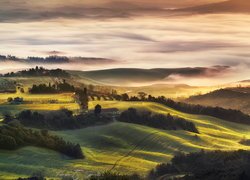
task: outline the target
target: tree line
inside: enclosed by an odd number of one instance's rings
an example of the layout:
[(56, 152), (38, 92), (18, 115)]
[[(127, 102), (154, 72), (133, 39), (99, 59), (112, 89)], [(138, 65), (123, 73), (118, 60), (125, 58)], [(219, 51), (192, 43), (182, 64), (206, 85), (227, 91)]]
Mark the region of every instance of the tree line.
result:
[(63, 80), (63, 82), (58, 82), (54, 84), (49, 83), (48, 85), (46, 84), (33, 85), (29, 90), (30, 93), (33, 94), (52, 94), (69, 92), (75, 93), (74, 94), (73, 98), (74, 97), (76, 101), (79, 105), (82, 111), (83, 110), (88, 110), (88, 105), (89, 97), (87, 88), (82, 89), (74, 87), (74, 86), (66, 82), (66, 80)]
[[(238, 110), (228, 109), (223, 108), (219, 107), (214, 107), (206, 106), (196, 105), (180, 102), (175, 102), (174, 100), (163, 97), (165, 96), (156, 97), (149, 95), (146, 97), (141, 98), (141, 97), (134, 96), (130, 97), (126, 94), (120, 95), (120, 97), (124, 97), (120, 100), (124, 101), (142, 101), (153, 102), (161, 104), (185, 113), (194, 114), (206, 115), (211, 116), (222, 119), (226, 121), (250, 125), (250, 116)], [(117, 99), (115, 100), (119, 100), (121, 99)]]
[(158, 114), (153, 114), (152, 112), (148, 111), (138, 111), (137, 109), (133, 108), (129, 108), (129, 109), (121, 113), (119, 119), (118, 117), (118, 121), (143, 125), (155, 128), (167, 130), (184, 130), (196, 133), (200, 133), (194, 124), (194, 123), (187, 121), (186, 119), (175, 116), (173, 116), (169, 114), (165, 116), (166, 115)]
[(96, 125), (100, 125), (105, 124), (112, 122), (112, 118), (108, 116), (103, 115), (101, 116), (97, 116), (93, 113), (84, 113), (77, 115), (73, 115), (73, 112), (69, 110), (65, 109), (63, 109), (56, 111), (52, 111), (40, 113), (38, 112), (33, 112), (29, 110), (25, 110), (21, 112), (14, 117), (10, 115), (5, 115), (4, 121), (3, 122), (8, 124), (14, 121), (18, 121), (19, 122), (23, 125), (29, 127), (41, 129), (57, 130), (61, 130), (78, 129)]
[(70, 77), (70, 74), (63, 70), (58, 68), (59, 69), (54, 69), (50, 70), (46, 69), (45, 68), (36, 66), (35, 68), (31, 68), (27, 70), (24, 70), (16, 72), (11, 72), (6, 74), (2, 74), (1, 76), (6, 77), (17, 77), (21, 76), (30, 77), (45, 76), (58, 77), (62, 77), (67, 78), (65, 77)]
[(63, 82), (57, 82), (53, 84), (49, 83), (48, 85), (46, 84), (40, 84), (38, 85), (34, 84), (29, 90), (30, 93), (33, 94), (51, 94), (55, 93), (70, 92), (75, 92), (75, 87), (72, 85), (66, 82), (66, 80), (63, 80)]
[[(228, 180), (250, 180), (250, 151), (239, 150), (237, 151), (226, 152), (224, 151), (212, 151), (208, 152), (202, 151), (188, 154), (180, 153), (173, 158), (170, 163), (157, 165), (156, 168), (151, 171), (148, 176), (148, 179), (152, 180), (161, 179), (174, 179), (173, 177), (177, 177), (175, 179), (184, 180), (219, 180), (223, 179)], [(178, 175), (185, 175), (182, 177), (178, 176)]]
[(160, 103), (167, 106), (180, 111), (187, 113), (194, 114), (198, 114), (211, 116), (222, 119), (227, 121), (244, 124), (250, 125), (250, 116), (238, 110), (229, 109), (225, 109), (220, 107), (213, 107), (197, 105), (193, 105), (181, 102), (176, 102), (170, 99), (166, 99), (165, 97), (154, 98), (152, 97), (148, 100), (155, 102)]
[(69, 58), (65, 56), (52, 55), (44, 58), (45, 57), (40, 57), (30, 56), (24, 59), (22, 58), (16, 57), (18, 56), (9, 55), (5, 56), (7, 55), (0, 55), (0, 60), (4, 60), (21, 61), (25, 60), (25, 61), (33, 63), (65, 63), (69, 62)]
[(57, 151), (70, 157), (77, 159), (83, 159), (84, 155), (79, 144), (76, 144), (64, 141), (63, 139), (59, 137), (54, 135), (50, 135), (47, 130), (43, 130), (39, 131), (25, 128), (22, 126), (17, 122), (11, 122), (11, 123), (0, 126), (0, 149), (9, 150), (15, 150), (22, 147), (27, 146), (33, 146), (45, 148)]
[(65, 56), (61, 56), (53, 55), (52, 56), (44, 57), (46, 58), (42, 57), (37, 57), (31, 56), (27, 58), (27, 61), (31, 62), (46, 63), (65, 63), (69, 62), (69, 58)]

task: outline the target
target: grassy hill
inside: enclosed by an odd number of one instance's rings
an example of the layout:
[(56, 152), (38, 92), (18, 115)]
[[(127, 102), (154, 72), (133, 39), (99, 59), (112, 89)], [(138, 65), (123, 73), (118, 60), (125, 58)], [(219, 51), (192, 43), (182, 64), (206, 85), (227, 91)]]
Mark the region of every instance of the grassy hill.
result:
[(152, 82), (161, 80), (165, 78), (169, 75), (171, 74), (171, 70), (167, 69), (163, 70), (164, 69), (136, 69), (128, 68), (124, 69), (122, 68), (120, 69), (109, 69), (105, 70), (89, 71), (71, 71), (70, 74), (76, 75), (82, 78), (85, 78), (90, 79), (93, 81), (100, 82), (107, 85), (114, 85), (112, 84), (120, 85), (121, 81), (124, 85), (134, 83), (152, 83)]
[(173, 84), (164, 82), (169, 75), (174, 74), (178, 74), (185, 75), (199, 73), (199, 69), (186, 68), (174, 69), (139, 69), (127, 68), (125, 69), (112, 69), (92, 71), (67, 71), (72, 75), (75, 82), (86, 84), (99, 85), (108, 87), (114, 89), (116, 89), (119, 94), (127, 93), (131, 96), (137, 95), (139, 91), (140, 92), (144, 92), (151, 95), (156, 96), (163, 96), (174, 98), (181, 98), (200, 93), (206, 93), (210, 91), (219, 88), (217, 87), (205, 87), (191, 86), (184, 84)]
[(201, 93), (206, 93), (213, 90), (217, 89), (217, 87), (206, 87), (190, 86), (183, 84), (156, 84), (147, 86), (131, 87), (112, 87), (117, 90), (119, 94), (126, 93), (130, 95), (131, 96), (137, 96), (139, 92), (144, 92), (148, 94), (150, 94), (157, 97), (159, 96), (163, 96), (168, 97), (174, 99), (184, 99), (192, 95), (198, 94)]
[(211, 93), (204, 94), (202, 95), (192, 96), (184, 101), (195, 104), (199, 104), (209, 106), (218, 106), (226, 108), (237, 109), (242, 111), (245, 113), (250, 114), (250, 88), (228, 88), (226, 89), (222, 89), (210, 92)]
[[(72, 93), (54, 94), (40, 94), (34, 95), (36, 94), (16, 93), (0, 93), (0, 119), (4, 113), (10, 113), (14, 115), (23, 110), (43, 111), (58, 110), (62, 108), (65, 108), (71, 110), (75, 112), (78, 112), (79, 108), (79, 106), (75, 101)], [(7, 98), (9, 98), (9, 97), (13, 98), (18, 97), (23, 98), (24, 102), (20, 104), (12, 104), (7, 102)]]
[[(117, 160), (121, 159), (113, 170), (125, 173), (131, 173), (136, 172), (141, 174), (145, 174), (158, 163), (169, 161), (174, 154), (180, 151), (185, 152), (194, 152), (202, 149), (209, 150), (223, 150), (250, 149), (250, 147), (237, 143), (244, 138), (249, 138), (250, 127), (248, 126), (228, 122), (215, 118), (207, 116), (186, 114), (158, 104), (146, 102), (127, 102), (105, 101), (91, 101), (89, 107), (93, 109), (96, 104), (101, 104), (103, 108), (115, 107), (121, 110), (131, 107), (150, 110), (157, 113), (165, 114), (169, 113), (183, 117), (195, 123), (201, 133), (196, 136), (196, 134), (184, 131), (165, 131), (138, 125), (116, 122), (103, 126), (99, 126), (76, 130), (66, 131), (58, 131), (54, 133), (72, 142), (80, 143), (86, 156), (86, 160), (70, 160), (65, 157), (54, 152), (38, 148), (28, 147), (11, 152), (0, 151), (0, 174), (7, 176), (28, 175), (32, 172), (41, 170), (51, 177), (58, 176), (65, 174), (69, 174), (81, 177), (98, 172), (111, 169), (114, 164)], [(124, 157), (129, 153), (129, 157)], [(39, 165), (35, 164), (39, 161)]]
[(197, 76), (198, 77), (204, 74), (205, 74), (208, 69), (208, 68), (201, 67), (197, 67), (191, 68), (192, 67), (189, 67), (185, 68), (159, 68), (151, 69), (129, 68), (124, 68), (110, 69), (90, 71), (69, 71), (67, 72), (77, 77), (84, 78), (88, 79), (93, 81), (100, 82), (107, 85), (128, 86), (149, 85), (154, 84), (165, 83), (168, 81), (166, 80), (171, 80), (171, 75), (179, 75), (185, 77), (193, 77)]

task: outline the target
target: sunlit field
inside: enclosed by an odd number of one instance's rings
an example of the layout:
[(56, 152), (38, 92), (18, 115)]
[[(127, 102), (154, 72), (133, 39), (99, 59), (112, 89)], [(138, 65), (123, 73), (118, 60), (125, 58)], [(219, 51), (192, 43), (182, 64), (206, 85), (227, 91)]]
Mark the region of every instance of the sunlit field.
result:
[[(46, 94), (36, 95), (21, 93), (11, 93), (13, 94), (7, 93), (0, 93), (0, 114), (2, 115), (5, 113), (10, 113), (14, 115), (23, 110), (42, 111), (54, 110), (58, 110), (62, 108), (65, 108), (73, 111), (76, 112), (80, 109), (78, 105), (75, 101), (72, 93), (56, 94)], [(24, 99), (24, 102), (20, 104), (12, 104), (7, 102), (8, 97), (9, 98), (17, 98), (15, 97), (19, 97)]]
[[(147, 174), (149, 170), (155, 167), (158, 163), (165, 162), (169, 162), (173, 155), (179, 152), (194, 152), (202, 150), (225, 150), (250, 149), (250, 147), (245, 146), (238, 143), (241, 139), (250, 137), (250, 127), (248, 126), (228, 122), (215, 118), (207, 116), (186, 114), (155, 103), (106, 101), (93, 101), (89, 103), (91, 110), (97, 104), (101, 104), (103, 108), (117, 108), (121, 111), (131, 107), (142, 109), (146, 109), (156, 113), (177, 115), (185, 118), (195, 123), (200, 133), (200, 135), (185, 131), (168, 131), (151, 128), (139, 125), (116, 122), (107, 125), (91, 127), (83, 129), (66, 131), (60, 131), (52, 132), (72, 142), (80, 143), (86, 156), (85, 160), (71, 160), (55, 152), (43, 149), (31, 147), (27, 147), (13, 152), (8, 151), (0, 151), (0, 164), (1, 174), (17, 176), (18, 175), (26, 176), (33, 172), (42, 171), (47, 175), (51, 177), (61, 177), (66, 174), (74, 175), (77, 177), (87, 177), (88, 175), (110, 170), (119, 158), (120, 160), (112, 171), (124, 173), (132, 173), (136, 172), (142, 175)], [(35, 165), (39, 161), (39, 166)], [(32, 159), (27, 157), (32, 156)]]

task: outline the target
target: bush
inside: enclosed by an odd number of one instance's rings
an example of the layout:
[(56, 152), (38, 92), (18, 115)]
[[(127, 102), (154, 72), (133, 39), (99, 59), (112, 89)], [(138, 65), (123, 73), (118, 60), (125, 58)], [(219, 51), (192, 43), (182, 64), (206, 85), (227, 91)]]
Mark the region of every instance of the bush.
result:
[(161, 114), (152, 114), (152, 113), (148, 111), (144, 111), (138, 112), (139, 111), (133, 108), (130, 108), (126, 111), (122, 112), (118, 120), (123, 122), (132, 123), (143, 125), (155, 128), (167, 130), (176, 130), (181, 129), (179, 130), (184, 130), (196, 133), (199, 133), (198, 130), (193, 123), (186, 120), (182, 118), (174, 116), (169, 115), (165, 116)]
[(184, 177), (178, 179), (189, 180), (187, 179), (198, 180), (218, 180), (222, 179), (227, 180), (246, 180), (250, 179), (250, 151), (237, 150), (239, 151), (228, 152), (218, 151), (206, 152), (202, 151), (197, 153), (183, 154), (181, 153), (177, 155), (172, 159), (170, 164), (162, 164), (158, 165), (155, 169), (150, 172), (147, 179), (154, 180), (160, 177), (173, 175), (187, 175)]
[(89, 180), (141, 180), (141, 177), (140, 176), (136, 174), (132, 175), (124, 175), (117, 173), (106, 172), (104, 173), (103, 173), (99, 175), (94, 175), (89, 178)]
[(73, 112), (69, 110), (65, 109), (60, 109), (62, 110), (46, 112), (42, 113), (34, 112), (27, 110), (21, 112), (15, 117), (17, 118), (11, 117), (13, 116), (4, 119), (4, 123), (10, 123), (16, 120), (25, 126), (30, 127), (42, 129), (58, 130), (77, 129), (95, 125), (106, 124), (112, 122), (112, 118), (107, 116), (96, 116), (92, 113), (89, 113), (77, 115), (73, 115)]
[(54, 150), (73, 158), (80, 159), (84, 158), (84, 157), (83, 153), (79, 144), (75, 144), (68, 142), (64, 141), (63, 139), (53, 135), (51, 135), (45, 130), (37, 131), (30, 129), (25, 128), (19, 125), (11, 124), (7, 125), (0, 126), (0, 149), (11, 150), (15, 150), (22, 147), (27, 146), (34, 146), (46, 148)]

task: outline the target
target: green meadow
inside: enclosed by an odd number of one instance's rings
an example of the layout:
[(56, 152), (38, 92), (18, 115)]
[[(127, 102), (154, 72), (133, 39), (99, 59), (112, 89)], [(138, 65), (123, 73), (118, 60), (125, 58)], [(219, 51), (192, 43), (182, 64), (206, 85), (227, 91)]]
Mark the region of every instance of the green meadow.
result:
[[(47, 176), (53, 178), (58, 178), (69, 175), (76, 177), (85, 178), (92, 174), (99, 172), (111, 170), (115, 172), (128, 173), (138, 173), (142, 175), (146, 175), (150, 169), (154, 168), (158, 163), (171, 161), (172, 156), (179, 152), (194, 152), (202, 150), (225, 150), (250, 149), (248, 146), (237, 143), (244, 138), (250, 138), (250, 128), (249, 126), (232, 123), (208, 116), (186, 114), (156, 103), (142, 102), (95, 101), (91, 101), (89, 105), (92, 110), (96, 104), (100, 104), (104, 108), (117, 108), (121, 111), (131, 107), (149, 110), (155, 113), (165, 114), (170, 113), (187, 119), (195, 123), (200, 133), (200, 135), (185, 131), (169, 131), (156, 129), (139, 125), (116, 122), (107, 125), (91, 127), (77, 130), (61, 131), (56, 131), (52, 132), (72, 142), (80, 143), (81, 146), (86, 156), (84, 160), (72, 160), (56, 152), (44, 149), (32, 147), (27, 147), (14, 151), (0, 151), (0, 179), (4, 179), (22, 176), (23, 177), (42, 171)], [(64, 107), (70, 107), (77, 110), (77, 104), (71, 102), (70, 94), (63, 94), (59, 95), (33, 95), (35, 96), (25, 95), (28, 100), (47, 100), (51, 98), (58, 98), (60, 103), (55, 105), (49, 105), (38, 103), (28, 107), (25, 105), (7, 105), (14, 109), (18, 106), (18, 110), (24, 109), (41, 110), (48, 110), (59, 109), (63, 103), (68, 105)]]
[[(79, 108), (78, 104), (76, 104), (72, 93), (56, 94), (47, 94), (35, 95), (23, 93), (1, 93), (0, 96), (0, 115), (2, 115), (5, 113), (10, 113), (14, 115), (23, 110), (42, 111), (57, 110), (62, 108), (66, 108), (75, 112), (76, 112), (80, 109)], [(19, 97), (24, 99), (24, 103), (18, 104), (12, 104), (7, 102), (7, 100), (10, 96), (12, 98)]]

